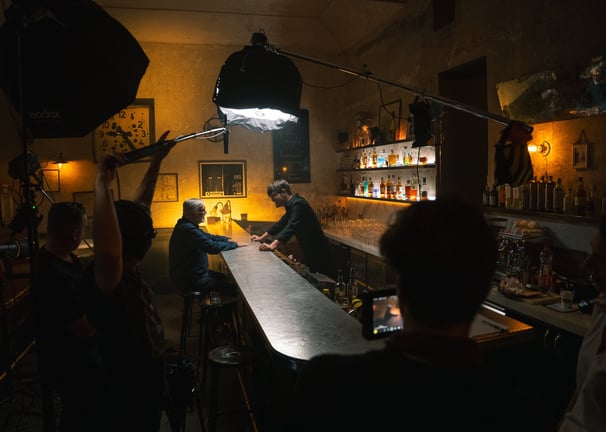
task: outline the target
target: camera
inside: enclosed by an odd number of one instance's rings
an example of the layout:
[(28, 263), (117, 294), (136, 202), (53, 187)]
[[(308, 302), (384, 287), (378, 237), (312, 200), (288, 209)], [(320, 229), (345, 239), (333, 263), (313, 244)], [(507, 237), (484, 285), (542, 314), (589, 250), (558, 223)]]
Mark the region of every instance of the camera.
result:
[(386, 337), (403, 329), (403, 320), (396, 288), (391, 285), (382, 289), (365, 291), (362, 295), (362, 331), (363, 337), (370, 340)]

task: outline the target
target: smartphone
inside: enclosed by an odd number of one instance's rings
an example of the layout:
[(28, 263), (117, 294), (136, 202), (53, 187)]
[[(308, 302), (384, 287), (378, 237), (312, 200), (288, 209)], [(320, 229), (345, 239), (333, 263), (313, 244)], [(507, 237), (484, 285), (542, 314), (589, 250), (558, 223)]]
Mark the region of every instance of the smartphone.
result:
[(389, 336), (394, 333), (403, 329), (403, 322), (398, 295), (395, 287), (390, 287), (378, 290), (367, 291), (362, 294), (362, 329), (363, 337), (367, 339), (376, 339)]

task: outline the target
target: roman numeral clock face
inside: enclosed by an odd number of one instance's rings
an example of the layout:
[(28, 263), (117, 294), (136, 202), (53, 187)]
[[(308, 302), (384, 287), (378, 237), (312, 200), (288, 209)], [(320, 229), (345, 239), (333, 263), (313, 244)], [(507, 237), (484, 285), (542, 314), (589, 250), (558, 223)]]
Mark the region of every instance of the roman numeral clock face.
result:
[(134, 103), (124, 108), (109, 118), (95, 129), (93, 137), (93, 142), (94, 158), (95, 162), (99, 162), (105, 154), (112, 153), (123, 153), (128, 152), (151, 145), (155, 142), (154, 125), (154, 118), (153, 99), (136, 99)]

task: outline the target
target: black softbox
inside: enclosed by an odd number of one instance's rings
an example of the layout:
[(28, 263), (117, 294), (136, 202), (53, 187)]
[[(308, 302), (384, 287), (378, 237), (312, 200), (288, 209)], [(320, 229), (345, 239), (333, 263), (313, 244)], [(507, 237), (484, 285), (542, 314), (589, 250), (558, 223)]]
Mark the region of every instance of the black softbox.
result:
[[(14, 0), (6, 15), (7, 19), (0, 29), (0, 85), (13, 105), (21, 114), (32, 137), (48, 138), (84, 136), (108, 118), (135, 100), (140, 80), (146, 71), (149, 60), (138, 43), (127, 29), (91, 0)], [(19, 97), (22, 89), (23, 99)]]

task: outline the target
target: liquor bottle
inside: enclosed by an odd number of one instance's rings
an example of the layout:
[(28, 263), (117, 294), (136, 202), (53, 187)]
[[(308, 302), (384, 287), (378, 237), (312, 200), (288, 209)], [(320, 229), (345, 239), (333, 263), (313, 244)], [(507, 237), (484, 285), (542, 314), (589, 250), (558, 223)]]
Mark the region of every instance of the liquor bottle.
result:
[(522, 195), (521, 200), (521, 204), (522, 210), (528, 210), (530, 205), (530, 183), (526, 183), (521, 186), (521, 193)]
[(346, 287), (346, 291), (347, 297), (351, 300), (358, 297), (359, 293), (358, 292), (358, 286), (356, 282), (355, 281), (355, 268), (350, 266), (349, 277)]
[(536, 176), (534, 176), (534, 178), (530, 181), (528, 185), (529, 187), (529, 210), (535, 211), (538, 209), (537, 198), (537, 185), (538, 185)]
[(354, 175), (350, 175), (349, 184), (349, 193), (351, 196), (355, 196), (357, 191), (356, 184), (354, 181), (353, 176)]
[(359, 189), (358, 196), (366, 196), (364, 195), (365, 183), (365, 177), (362, 177), (362, 179), (359, 184)]
[(406, 182), (405, 189), (405, 198), (406, 200), (410, 200), (411, 199), (410, 195), (412, 194), (410, 193), (411, 187), (411, 182), (409, 178)]
[(421, 195), (420, 200), (423, 201), (428, 200), (428, 195), (426, 178), (424, 176), (422, 179), (422, 184), (420, 188), (421, 191)]
[(564, 191), (562, 185), (562, 181), (560, 177), (558, 177), (553, 190), (553, 212), (560, 214), (564, 212)]
[(498, 193), (496, 185), (493, 185), (493, 187), (491, 190), (489, 198), (489, 206), (492, 207), (497, 207), (498, 205)]
[(382, 176), (381, 179), (381, 183), (379, 183), (379, 198), (385, 198), (385, 180)]
[(394, 187), (393, 182), (390, 175), (388, 175), (388, 178), (386, 184), (386, 198), (390, 199), (394, 199), (394, 192), (393, 194)]
[(542, 175), (537, 185), (537, 210), (540, 211), (545, 211), (545, 198), (546, 180), (544, 175)]
[(546, 243), (543, 248), (539, 255), (540, 262), (539, 266), (538, 279), (538, 288), (540, 292), (546, 293), (551, 292), (553, 288), (553, 270), (552, 265), (553, 257), (553, 253)]
[(487, 184), (486, 184), (483, 194), (482, 200), (483, 206), (487, 207), (489, 205), (490, 195), (490, 190)]
[(573, 214), (574, 210), (574, 206), (572, 190), (570, 187), (564, 195), (563, 199), (562, 210), (564, 214)]
[(395, 152), (394, 154), (394, 149), (392, 148), (390, 153), (388, 156), (388, 166), (392, 167), (397, 165), (397, 156)]
[(361, 169), (367, 168), (368, 164), (368, 156), (365, 150), (363, 150), (360, 163), (360, 168), (363, 168)]
[(403, 159), (403, 165), (410, 165), (410, 160), (408, 158), (408, 153), (407, 151), (408, 147), (406, 146), (404, 146)]
[(357, 152), (354, 154), (354, 158), (352, 162), (352, 169), (356, 170), (361, 168), (361, 164), (359, 156)]
[(375, 197), (374, 190), (374, 183), (372, 179), (372, 178), (369, 177), (368, 182), (368, 196), (371, 197)]
[(369, 191), (369, 179), (367, 176), (364, 181), (364, 191), (363, 195), (364, 197), (368, 197), (370, 196)]
[(593, 215), (593, 213), (595, 209), (595, 199), (596, 187), (594, 184), (593, 187), (590, 189), (589, 194), (587, 197), (586, 206), (586, 211), (589, 216)]
[(554, 208), (554, 200), (553, 202), (554, 195), (554, 191), (555, 183), (553, 180), (553, 176), (548, 176), (548, 180), (545, 186), (545, 194), (544, 198), (545, 206), (545, 212), (553, 212)]
[(413, 175), (411, 180), (411, 184), (409, 198), (412, 201), (418, 201), (418, 180), (416, 176), (417, 175)]
[(586, 216), (586, 193), (583, 181), (583, 177), (579, 177), (577, 187), (574, 198), (574, 202), (575, 212), (577, 216)]
[(343, 306), (346, 301), (348, 304), (346, 285), (343, 278), (343, 271), (340, 269), (338, 269), (337, 281), (335, 285), (335, 293), (334, 300), (338, 305)]
[(377, 167), (386, 167), (387, 165), (387, 156), (384, 149), (381, 149), (378, 155), (377, 160)]
[(396, 195), (396, 199), (403, 199), (403, 188), (402, 184), (401, 179), (402, 178), (398, 177), (396, 185), (396, 192), (395, 190)]
[(378, 167), (378, 156), (376, 150), (377, 149), (373, 147), (372, 156), (372, 163), (371, 167), (374, 168)]

